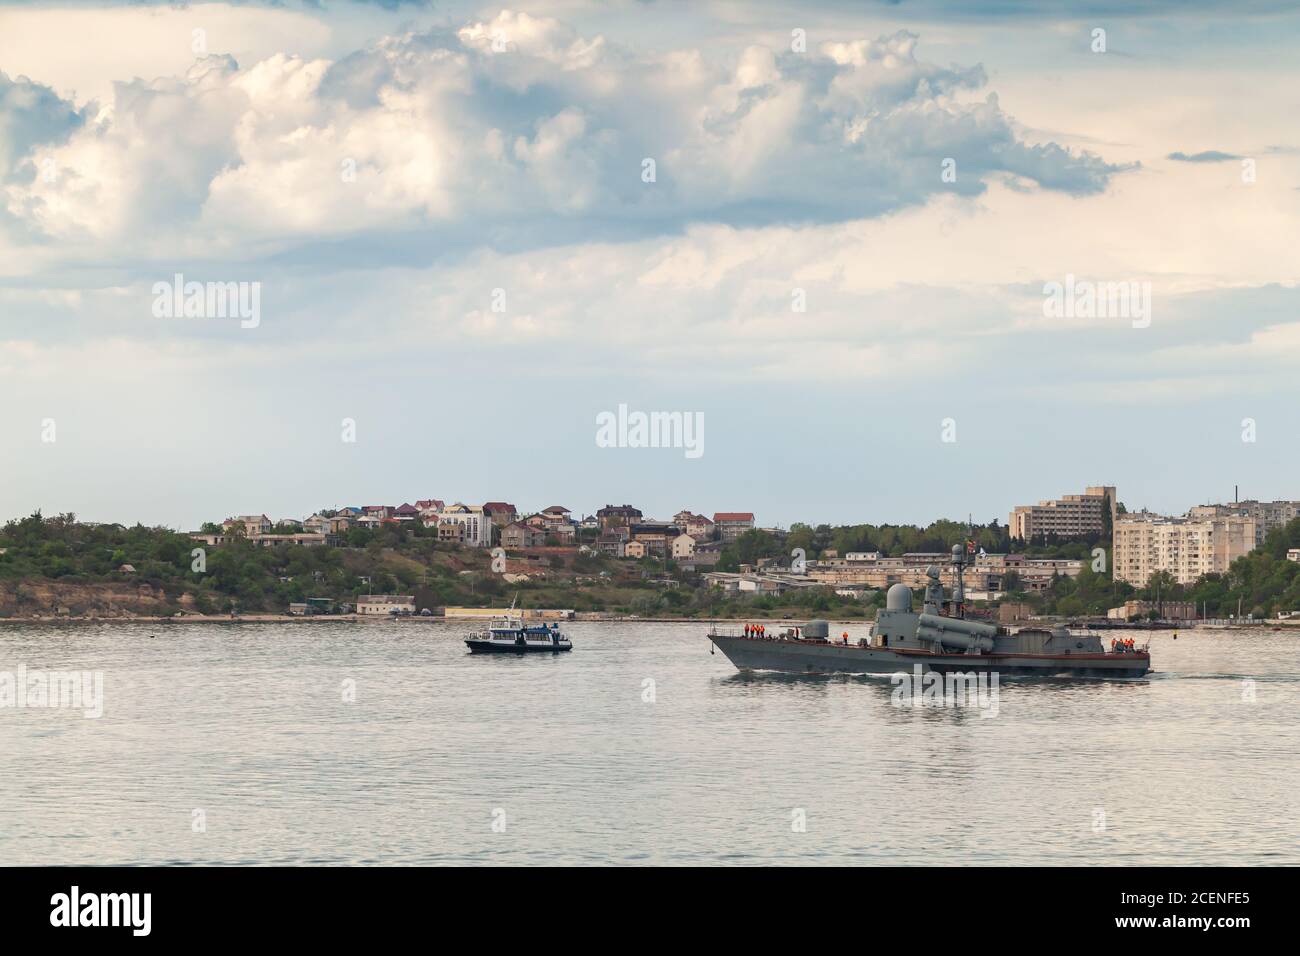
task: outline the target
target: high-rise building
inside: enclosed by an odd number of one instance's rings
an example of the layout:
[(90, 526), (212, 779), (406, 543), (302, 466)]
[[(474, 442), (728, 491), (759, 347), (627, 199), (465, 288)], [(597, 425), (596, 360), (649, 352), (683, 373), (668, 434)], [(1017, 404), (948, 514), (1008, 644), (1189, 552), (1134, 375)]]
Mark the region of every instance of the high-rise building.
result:
[(1009, 531), (1012, 538), (1028, 541), (1037, 535), (1053, 535), (1063, 537), (1098, 535), (1104, 532), (1107, 512), (1112, 523), (1115, 517), (1117, 503), (1115, 486), (1096, 486), (1087, 488), (1082, 495), (1067, 495), (1057, 499), (1040, 501), (1037, 505), (1016, 506), (1010, 515)]
[(1158, 571), (1168, 572), (1178, 584), (1191, 585), (1205, 574), (1226, 572), (1233, 561), (1255, 549), (1255, 519), (1238, 515), (1170, 517), (1144, 512), (1120, 515), (1114, 523), (1112, 560), (1114, 579), (1139, 587), (1146, 586), (1152, 574)]
[(1218, 504), (1197, 506), (1191, 509), (1190, 515), (1194, 517), (1215, 517), (1235, 515), (1252, 518), (1255, 522), (1255, 547), (1261, 546), (1269, 533), (1276, 528), (1283, 527), (1300, 516), (1300, 501), (1282, 501), (1262, 502), (1254, 500), (1248, 500), (1225, 504)]

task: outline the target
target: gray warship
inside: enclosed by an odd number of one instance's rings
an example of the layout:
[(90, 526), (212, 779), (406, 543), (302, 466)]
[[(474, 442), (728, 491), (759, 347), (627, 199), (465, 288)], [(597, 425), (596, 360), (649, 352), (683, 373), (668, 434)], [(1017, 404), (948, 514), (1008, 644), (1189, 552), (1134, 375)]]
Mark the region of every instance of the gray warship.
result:
[(857, 674), (911, 672), (918, 664), (924, 672), (1103, 678), (1144, 677), (1151, 669), (1149, 647), (1108, 651), (1097, 634), (1075, 634), (1065, 627), (1019, 629), (1013, 633), (1006, 628), (965, 618), (963, 572), (967, 558), (961, 545), (952, 548), (955, 583), (952, 600), (947, 600), (937, 564), (928, 567), (924, 603), (920, 613), (913, 610), (913, 590), (903, 583), (893, 584), (887, 591), (885, 608), (880, 611), (868, 637), (853, 643), (830, 640), (826, 621), (812, 621), (798, 628), (790, 627), (780, 634), (753, 633), (753, 629), (712, 627), (707, 638), (740, 670), (764, 670), (794, 673), (842, 673)]

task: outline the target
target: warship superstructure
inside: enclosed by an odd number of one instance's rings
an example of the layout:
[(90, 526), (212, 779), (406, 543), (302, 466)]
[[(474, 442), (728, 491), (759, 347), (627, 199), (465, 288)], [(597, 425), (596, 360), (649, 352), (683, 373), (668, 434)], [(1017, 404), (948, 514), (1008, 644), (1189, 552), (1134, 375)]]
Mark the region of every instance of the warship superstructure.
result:
[(929, 566), (922, 610), (914, 611), (912, 589), (903, 583), (891, 585), (869, 636), (854, 643), (830, 640), (828, 622), (815, 621), (777, 633), (751, 628), (712, 628), (707, 638), (741, 670), (768, 670), (797, 673), (893, 673), (915, 669), (945, 673), (987, 673), (1074, 677), (1141, 677), (1150, 671), (1150, 655), (1147, 647), (1108, 651), (1097, 634), (1074, 634), (1067, 627), (1010, 629), (966, 618), (963, 573), (967, 560), (966, 550), (957, 544), (952, 550), (955, 584), (952, 599), (947, 601), (937, 565)]

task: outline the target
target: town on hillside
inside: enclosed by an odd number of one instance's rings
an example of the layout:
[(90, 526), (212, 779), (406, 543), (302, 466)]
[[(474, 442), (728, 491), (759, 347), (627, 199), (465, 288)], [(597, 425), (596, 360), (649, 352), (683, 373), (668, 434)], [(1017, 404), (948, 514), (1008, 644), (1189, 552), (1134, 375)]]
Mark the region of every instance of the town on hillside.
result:
[[(854, 541), (826, 527), (758, 528), (752, 512), (716, 512), (711, 517), (682, 509), (669, 520), (654, 520), (630, 504), (608, 505), (580, 518), (560, 504), (524, 516), (509, 502), (493, 501), (473, 505), (425, 499), (410, 503), (324, 509), (301, 520), (242, 514), (191, 534), (192, 539), (215, 548), (240, 539), (259, 547), (357, 547), (383, 528), (414, 529), (454, 548), (491, 549), (503, 559), (497, 566), (506, 583), (523, 583), (535, 576), (539, 560), (589, 555), (652, 566), (666, 573), (641, 576), (661, 585), (689, 581), (723, 594), (789, 602), (800, 591), (830, 594), (845, 601), (871, 601), (896, 583), (923, 589), (929, 569), (936, 565), (947, 587), (955, 583), (947, 542), (932, 535), (929, 550), (873, 547), (870, 532)], [(1268, 536), (1300, 518), (1300, 501), (1249, 501), (1196, 506), (1180, 517), (1126, 511), (1113, 485), (1012, 508), (1005, 528), (994, 522), (977, 530), (949, 523), (958, 541), (969, 537), (965, 582), (968, 601), (1009, 623), (1046, 611), (1096, 615), (1100, 588), (1115, 599), (1104, 610), (1109, 620), (1184, 620), (1221, 615), (1250, 616), (1258, 607), (1225, 608), (1224, 599), (1189, 599), (1194, 588), (1226, 577), (1234, 562), (1262, 547)], [(356, 597), (355, 612), (363, 614), (418, 614), (414, 595), (364, 594)], [(1300, 609), (1293, 587), (1268, 609), (1285, 616)], [(334, 602), (292, 605), (292, 612), (306, 615)], [(1286, 561), (1300, 563), (1300, 548), (1286, 548)]]

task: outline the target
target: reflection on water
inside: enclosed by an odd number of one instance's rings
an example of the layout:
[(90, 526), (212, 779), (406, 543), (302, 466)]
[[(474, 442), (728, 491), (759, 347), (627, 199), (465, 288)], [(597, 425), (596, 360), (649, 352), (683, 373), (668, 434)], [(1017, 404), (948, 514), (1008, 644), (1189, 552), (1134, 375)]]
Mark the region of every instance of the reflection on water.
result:
[(1272, 633), (1153, 633), (1154, 675), (1134, 681), (1001, 680), (994, 718), (969, 707), (895, 707), (890, 677), (743, 674), (709, 650), (700, 625), (636, 623), (572, 625), (575, 651), (564, 655), (470, 657), (454, 625), (419, 621), (358, 624), (4, 627), (0, 632), (0, 670), (103, 671), (104, 714), (95, 720), (69, 710), (0, 708), (0, 862), (15, 863), (864, 862), (903, 863), (1300, 863), (1300, 827), (1291, 808), (1300, 778), (1300, 639)]

